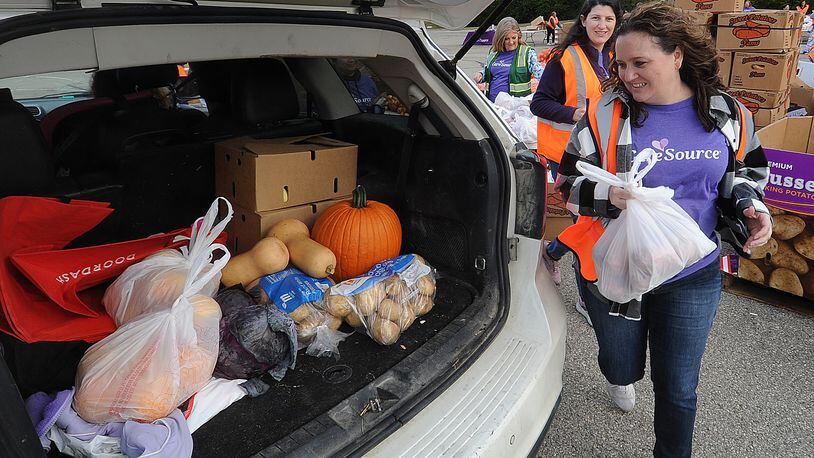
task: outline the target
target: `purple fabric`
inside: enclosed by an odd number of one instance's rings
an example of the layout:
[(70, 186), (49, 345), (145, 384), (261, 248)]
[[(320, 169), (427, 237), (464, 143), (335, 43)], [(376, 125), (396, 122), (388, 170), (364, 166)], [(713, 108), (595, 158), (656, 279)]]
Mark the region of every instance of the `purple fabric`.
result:
[(499, 93), (509, 91), (509, 75), (513, 58), (514, 60), (515, 51), (505, 51), (498, 55), (493, 62), (489, 70), (491, 76), (491, 80), (489, 84), (489, 92), (488, 97), (490, 101), (494, 102)]
[[(538, 86), (530, 104), (530, 110), (535, 116), (561, 123), (574, 123), (573, 118), (576, 107), (565, 106), (565, 92), (564, 73), (561, 63), (557, 61), (546, 65)], [(599, 77), (601, 81), (607, 78), (607, 71), (604, 64), (610, 62), (611, 46), (606, 46), (601, 55), (595, 48), (585, 44), (582, 48), (591, 64), (594, 71)]]
[(152, 457), (179, 458), (192, 457), (193, 441), (187, 425), (186, 420), (180, 410), (176, 409), (169, 417), (158, 420), (152, 423), (140, 423), (128, 420), (124, 425), (121, 437), (121, 451), (130, 458), (139, 457), (143, 455), (148, 455)]
[(57, 420), (56, 426), (62, 430), (67, 434), (83, 441), (91, 441), (96, 435), (102, 435), (112, 437), (121, 437), (122, 430), (124, 423), (95, 424), (87, 422), (80, 417), (72, 407), (64, 411)]
[(61, 391), (53, 395), (41, 392), (31, 395), (26, 401), (26, 408), (33, 425), (44, 449), (50, 450), (50, 441), (46, 436), (49, 429), (57, 422), (59, 417), (64, 411), (69, 410), (73, 398), (74, 388), (67, 390)]
[(41, 392), (30, 396), (26, 401), (26, 407), (45, 450), (50, 450), (50, 441), (46, 436), (49, 429), (54, 425), (69, 435), (86, 442), (99, 435), (117, 438), (121, 440), (121, 451), (129, 458), (135, 458), (147, 454), (156, 458), (176, 458), (191, 457), (193, 445), (191, 434), (182, 413), (177, 409), (168, 417), (152, 423), (142, 423), (131, 421), (123, 423), (94, 424), (84, 421), (71, 406), (75, 389), (72, 388), (52, 395)]
[[(707, 132), (699, 120), (694, 107), (694, 97), (671, 105), (646, 105), (648, 116), (641, 128), (633, 128), (631, 134), (634, 154), (649, 146), (656, 151), (659, 162), (644, 178), (643, 185), (648, 187), (667, 186), (675, 191), (673, 200), (697, 222), (702, 232), (717, 244), (715, 229), (717, 221), (716, 200), (718, 196), (718, 185), (725, 173), (729, 158), (727, 141), (720, 131)], [(719, 256), (720, 246), (709, 255), (687, 268), (671, 279), (668, 283), (687, 276), (708, 265)]]
[(344, 84), (354, 99), (361, 112), (371, 112), (374, 104), (379, 93), (378, 89), (373, 79), (368, 75), (357, 72), (351, 79), (343, 79)]

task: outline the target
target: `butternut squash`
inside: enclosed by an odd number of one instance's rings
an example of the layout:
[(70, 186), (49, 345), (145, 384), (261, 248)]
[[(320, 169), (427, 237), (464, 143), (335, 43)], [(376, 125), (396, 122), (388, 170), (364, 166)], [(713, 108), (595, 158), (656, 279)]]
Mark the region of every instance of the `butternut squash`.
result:
[(336, 265), (336, 257), (331, 250), (310, 238), (310, 233), (308, 227), (300, 221), (295, 219), (288, 219), (275, 224), (269, 231), (267, 236), (274, 237), (282, 241), (288, 249), (291, 263), (306, 274), (315, 278), (324, 278), (334, 273)]
[(221, 283), (226, 287), (230, 287), (239, 284), (247, 285), (264, 276), (281, 271), (289, 264), (289, 252), (285, 244), (279, 239), (272, 237), (266, 237), (257, 242), (251, 250), (231, 258), (222, 271)]

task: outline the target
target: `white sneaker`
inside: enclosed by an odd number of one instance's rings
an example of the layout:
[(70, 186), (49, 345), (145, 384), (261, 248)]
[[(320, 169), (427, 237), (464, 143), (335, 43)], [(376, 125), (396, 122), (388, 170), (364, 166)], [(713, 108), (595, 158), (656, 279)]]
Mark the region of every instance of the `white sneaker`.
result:
[(632, 411), (635, 405), (635, 390), (633, 384), (623, 386), (621, 385), (615, 385), (608, 383), (607, 388), (608, 393), (611, 399), (618, 408), (625, 412), (629, 412)]
[(592, 322), (586, 307), (582, 299), (580, 298), (579, 297), (575, 305), (575, 307), (576, 311), (584, 317), (589, 325), (592, 326)]

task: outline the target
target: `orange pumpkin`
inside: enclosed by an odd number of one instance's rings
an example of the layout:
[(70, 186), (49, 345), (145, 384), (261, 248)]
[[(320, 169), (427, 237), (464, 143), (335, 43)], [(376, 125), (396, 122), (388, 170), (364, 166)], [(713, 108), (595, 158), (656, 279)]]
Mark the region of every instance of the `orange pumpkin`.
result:
[(336, 255), (337, 263), (333, 277), (337, 282), (364, 274), (378, 262), (397, 256), (400, 252), (402, 235), (401, 224), (395, 212), (388, 205), (372, 200), (368, 201), (363, 186), (358, 186), (353, 192), (352, 199), (335, 204), (324, 211), (317, 220), (311, 234), (314, 240), (330, 249)]

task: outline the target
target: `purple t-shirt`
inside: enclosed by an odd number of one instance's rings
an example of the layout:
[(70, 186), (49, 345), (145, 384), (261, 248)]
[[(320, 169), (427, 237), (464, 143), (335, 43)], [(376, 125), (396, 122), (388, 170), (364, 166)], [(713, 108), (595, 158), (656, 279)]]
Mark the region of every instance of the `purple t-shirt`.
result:
[(488, 97), (490, 101), (494, 102), (497, 96), (501, 92), (509, 92), (509, 76), (511, 65), (516, 51), (505, 51), (497, 55), (489, 70), (491, 75), (491, 79), (489, 85), (489, 92)]
[[(717, 221), (716, 200), (718, 196), (717, 188), (725, 173), (729, 157), (727, 141), (722, 133), (716, 129), (708, 133), (701, 124), (694, 107), (694, 97), (669, 105), (646, 105), (648, 116), (641, 128), (632, 128), (632, 146), (635, 153), (647, 147), (653, 148), (659, 161), (643, 180), (643, 185), (647, 187), (666, 186), (674, 190), (673, 200), (697, 222), (702, 232), (717, 244), (715, 229)], [(668, 281), (674, 281), (687, 276), (708, 265), (720, 255), (719, 247), (707, 256), (684, 270)]]

